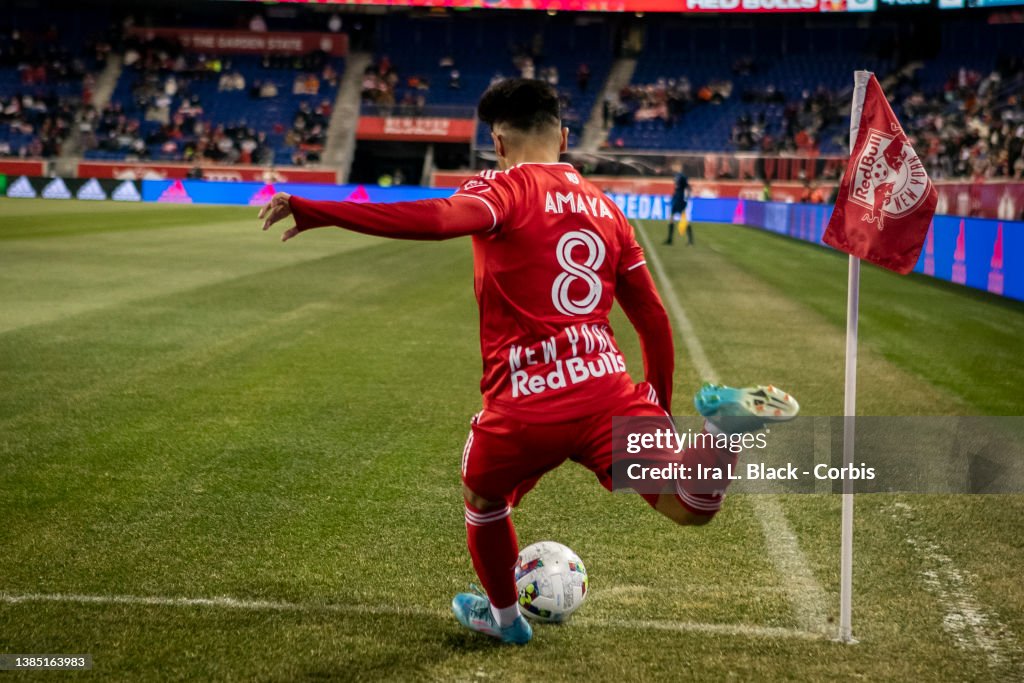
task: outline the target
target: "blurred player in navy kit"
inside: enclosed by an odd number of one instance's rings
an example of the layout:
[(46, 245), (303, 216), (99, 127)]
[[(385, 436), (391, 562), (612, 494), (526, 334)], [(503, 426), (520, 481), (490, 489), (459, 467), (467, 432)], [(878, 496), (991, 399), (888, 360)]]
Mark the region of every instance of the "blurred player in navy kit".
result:
[[(665, 244), (672, 245), (674, 234), (679, 218), (685, 213), (690, 192), (690, 188), (687, 176), (681, 172), (675, 177), (675, 189), (672, 198), (672, 203), (671, 207), (672, 219), (668, 225), (668, 234)], [(687, 245), (689, 246), (694, 244), (694, 238), (692, 225), (687, 221), (686, 227)]]

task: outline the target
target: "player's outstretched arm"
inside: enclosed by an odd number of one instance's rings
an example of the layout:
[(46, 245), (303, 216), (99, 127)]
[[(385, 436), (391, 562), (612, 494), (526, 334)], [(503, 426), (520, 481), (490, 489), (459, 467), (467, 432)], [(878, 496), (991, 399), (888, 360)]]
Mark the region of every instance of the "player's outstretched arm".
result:
[(674, 347), (671, 323), (651, 276), (646, 267), (637, 267), (620, 276), (616, 284), (616, 298), (637, 332), (641, 343), (646, 379), (654, 389), (661, 405), (666, 411), (671, 412), (672, 379), (674, 370)]
[(496, 218), (484, 202), (468, 201), (460, 197), (391, 203), (368, 203), (317, 201), (305, 199), (285, 193), (278, 193), (260, 210), (259, 218), (263, 220), (263, 230), (290, 216), (295, 218), (295, 226), (282, 233), (283, 242), (307, 230), (320, 227), (334, 226), (366, 234), (400, 239), (439, 240), (487, 232), (496, 228)]

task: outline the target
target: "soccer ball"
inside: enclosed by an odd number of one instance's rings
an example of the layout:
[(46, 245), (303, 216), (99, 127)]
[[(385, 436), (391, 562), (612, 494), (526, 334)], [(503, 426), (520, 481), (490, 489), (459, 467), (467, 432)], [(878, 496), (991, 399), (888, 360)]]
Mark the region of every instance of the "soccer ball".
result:
[(520, 612), (532, 620), (548, 622), (564, 622), (582, 605), (588, 590), (588, 574), (580, 558), (566, 546), (551, 540), (532, 544), (520, 552), (515, 572)]

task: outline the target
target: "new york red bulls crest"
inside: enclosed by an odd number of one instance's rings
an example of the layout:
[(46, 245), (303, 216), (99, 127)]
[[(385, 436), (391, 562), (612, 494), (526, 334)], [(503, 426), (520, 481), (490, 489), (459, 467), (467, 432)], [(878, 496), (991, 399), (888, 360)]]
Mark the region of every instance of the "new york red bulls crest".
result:
[(874, 129), (869, 129), (867, 139), (855, 164), (855, 174), (849, 197), (851, 201), (867, 209), (861, 218), (864, 222), (875, 224), (879, 231), (884, 230), (886, 219), (902, 216), (914, 210), (927, 196), (930, 182), (923, 164), (900, 127), (893, 123), (891, 132), (887, 133)]

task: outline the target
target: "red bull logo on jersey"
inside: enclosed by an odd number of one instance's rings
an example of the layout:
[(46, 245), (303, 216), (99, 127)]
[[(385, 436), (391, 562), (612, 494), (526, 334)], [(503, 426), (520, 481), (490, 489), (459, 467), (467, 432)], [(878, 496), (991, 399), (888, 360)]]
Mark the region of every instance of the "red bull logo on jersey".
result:
[(861, 220), (876, 225), (879, 231), (884, 230), (886, 218), (895, 218), (913, 211), (926, 197), (930, 183), (922, 162), (909, 143), (905, 134), (898, 126), (893, 125), (892, 135), (870, 128), (867, 141), (855, 165), (855, 175), (849, 196), (851, 201), (867, 209)]
[(563, 388), (607, 375), (626, 372), (625, 360), (617, 348), (607, 325), (593, 324), (582, 324), (565, 328), (562, 333), (530, 346), (510, 345), (508, 358), (511, 372), (512, 398), (529, 396)]

